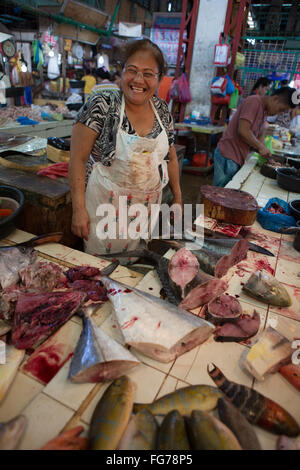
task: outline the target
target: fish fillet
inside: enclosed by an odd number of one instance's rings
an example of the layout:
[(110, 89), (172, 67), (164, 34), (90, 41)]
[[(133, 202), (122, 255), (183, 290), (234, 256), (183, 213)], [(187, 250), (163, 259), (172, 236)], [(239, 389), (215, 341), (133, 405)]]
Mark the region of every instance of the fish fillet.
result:
[(212, 324), (174, 305), (133, 288), (129, 288), (123, 284), (103, 276), (102, 281), (106, 288), (108, 296), (113, 305), (115, 315), (119, 324), (126, 343), (148, 356), (161, 362), (169, 362), (207, 340), (215, 328)]

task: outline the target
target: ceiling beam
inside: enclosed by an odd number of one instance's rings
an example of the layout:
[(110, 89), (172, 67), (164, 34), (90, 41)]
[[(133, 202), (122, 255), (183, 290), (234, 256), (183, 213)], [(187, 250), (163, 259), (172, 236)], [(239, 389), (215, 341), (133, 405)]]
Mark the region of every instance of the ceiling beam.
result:
[(290, 9), (286, 27), (286, 32), (293, 32), (295, 28), (296, 20), (297, 16), (298, 4), (298, 0), (293, 0), (293, 3), (291, 8)]
[(284, 0), (272, 0), (272, 5), (270, 8), (265, 26), (265, 31), (271, 32), (278, 33), (280, 29), (281, 19), (281, 12), (283, 1)]

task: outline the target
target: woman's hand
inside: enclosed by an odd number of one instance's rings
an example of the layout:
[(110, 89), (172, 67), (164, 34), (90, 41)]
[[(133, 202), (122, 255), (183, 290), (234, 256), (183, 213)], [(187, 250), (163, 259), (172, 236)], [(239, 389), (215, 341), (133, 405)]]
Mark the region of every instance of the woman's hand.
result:
[(84, 238), (87, 242), (89, 237), (90, 229), (90, 218), (88, 213), (86, 209), (84, 207), (84, 209), (73, 211), (71, 229), (74, 234), (81, 238)]

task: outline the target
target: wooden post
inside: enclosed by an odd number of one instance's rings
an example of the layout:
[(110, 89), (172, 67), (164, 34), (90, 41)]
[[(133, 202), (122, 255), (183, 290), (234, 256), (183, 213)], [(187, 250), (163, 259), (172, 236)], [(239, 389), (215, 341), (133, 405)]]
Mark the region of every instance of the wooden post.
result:
[(62, 36), (59, 40), (60, 47), (62, 59), (62, 70), (63, 86), (63, 90), (62, 95), (63, 93), (63, 97), (65, 100), (66, 84), (66, 52), (64, 49), (64, 39)]

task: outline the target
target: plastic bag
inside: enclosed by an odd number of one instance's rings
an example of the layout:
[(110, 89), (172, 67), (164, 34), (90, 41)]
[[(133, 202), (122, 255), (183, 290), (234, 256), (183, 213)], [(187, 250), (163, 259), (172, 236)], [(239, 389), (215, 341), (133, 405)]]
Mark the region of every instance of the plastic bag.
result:
[[(228, 43), (228, 36), (226, 36), (226, 38), (227, 39), (222, 39), (222, 35), (220, 35), (219, 40), (219, 44), (215, 45), (214, 64), (214, 65), (221, 66), (227, 66), (229, 63), (230, 51), (230, 47)], [(224, 40), (224, 43), (222, 43), (223, 41)]]
[(174, 99), (172, 100), (175, 101), (185, 104), (185, 103), (189, 103), (191, 101), (191, 97), (189, 84), (184, 73), (178, 77), (178, 78), (173, 80), (172, 85), (170, 91), (170, 99)]
[(233, 82), (227, 74), (224, 76), (226, 77), (228, 82), (227, 85), (226, 90), (226, 94), (230, 95), (235, 92), (235, 87)]
[(232, 109), (236, 109), (238, 104), (239, 96), (239, 90), (236, 88), (234, 92), (232, 93), (230, 97), (230, 101), (229, 108)]
[[(265, 207), (258, 210), (257, 217), (258, 222), (260, 223), (262, 227), (268, 230), (280, 233), (281, 232), (281, 228), (285, 228), (296, 225), (296, 220), (290, 214), (290, 209), (288, 204), (286, 201), (276, 198), (270, 198)], [(269, 212), (267, 209), (274, 203), (281, 207), (287, 214), (277, 214)]]
[(212, 95), (222, 96), (224, 97), (226, 96), (226, 92), (228, 81), (229, 80), (225, 77), (221, 76), (220, 77), (216, 77), (212, 80), (211, 91)]

